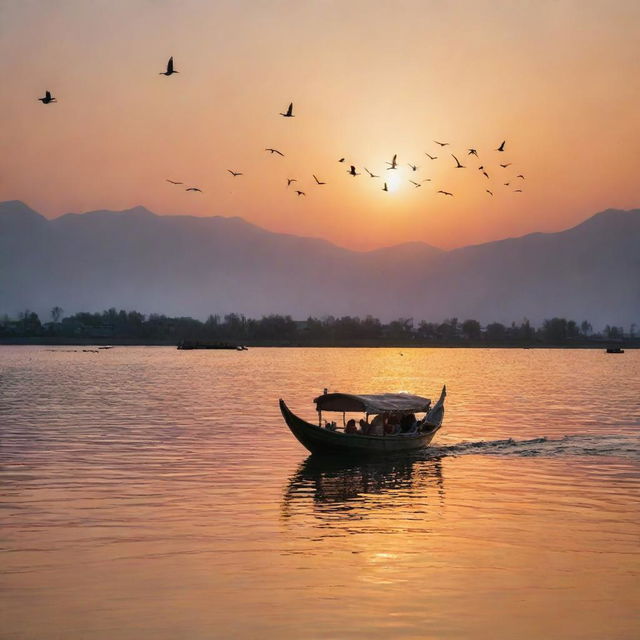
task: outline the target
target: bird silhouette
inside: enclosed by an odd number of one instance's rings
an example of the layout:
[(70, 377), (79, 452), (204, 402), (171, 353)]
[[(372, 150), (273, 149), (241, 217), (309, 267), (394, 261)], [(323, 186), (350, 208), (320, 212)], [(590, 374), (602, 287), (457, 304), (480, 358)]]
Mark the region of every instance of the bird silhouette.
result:
[(446, 142), (442, 143), (444, 142), (435, 141), (434, 139), (433, 143), (434, 142), (442, 147), (444, 147), (449, 145), (450, 144)]
[(315, 174), (312, 174), (315, 181), (318, 185), (324, 185), (327, 183), (325, 182), (319, 181)]
[(484, 176), (488, 179), (489, 179), (489, 176), (487, 172), (485, 171), (482, 172)]
[(306, 196), (306, 193), (302, 191), (298, 190), (296, 190), (297, 197), (298, 196)]
[(384, 182), (384, 186), (382, 188), (383, 191), (387, 192), (388, 190), (387, 184), (388, 183)]
[(243, 174), (242, 172), (232, 171), (234, 170), (227, 169), (228, 172), (232, 174), (233, 177), (242, 176)]
[(295, 117), (293, 114), (293, 103), (290, 103), (286, 112), (284, 113), (280, 113), (281, 116), (286, 117)]
[(297, 182), (297, 179), (287, 179), (287, 187), (289, 187), (293, 182)]
[(508, 182), (504, 183), (504, 186), (509, 186), (510, 184), (511, 183)]
[(412, 180), (409, 180), (409, 182), (413, 184), (417, 189), (417, 187), (421, 187), (423, 185)]
[(166, 179), (166, 181), (172, 184), (177, 185), (182, 185), (183, 183), (184, 182), (175, 181), (170, 179)]
[(475, 155), (477, 158), (478, 156), (478, 154), (476, 149), (470, 148), (468, 150), (468, 155)]
[(191, 188), (186, 188), (185, 191), (201, 192), (203, 191), (199, 188), (195, 187), (189, 187)]
[(423, 179), (422, 182), (427, 182), (432, 180), (429, 178), (425, 179)]
[(179, 72), (174, 69), (173, 56), (169, 58), (167, 65), (166, 71), (158, 73), (160, 74), (158, 75), (162, 75), (169, 76)]
[(522, 192), (522, 189), (517, 189), (515, 190), (513, 191), (515, 192)]
[(524, 180), (525, 178), (525, 176), (521, 174), (520, 174), (515, 177), (520, 178)]
[(455, 160), (457, 164), (456, 163), (456, 168), (466, 168), (465, 166), (461, 165), (461, 164), (455, 155), (451, 154), (454, 159)]
[(40, 101), (44, 104), (49, 104), (55, 102), (57, 102), (56, 98), (52, 96), (49, 90), (45, 90), (45, 96), (41, 98), (36, 99)]
[(386, 164), (390, 165), (387, 169), (387, 170), (392, 169), (396, 169), (397, 167), (397, 154), (394, 154), (393, 158), (391, 163), (387, 162)]
[(487, 189), (486, 192), (492, 196), (494, 195), (493, 192)]
[(356, 169), (354, 165), (351, 165), (349, 170), (347, 171), (350, 175), (356, 177), (354, 176), (360, 175), (360, 174), (356, 172)]
[(345, 158), (343, 157), (339, 159), (338, 162), (343, 163), (345, 160)]
[(447, 196), (453, 196), (453, 194), (452, 193), (441, 190), (439, 190), (436, 192)]
[(425, 154), (429, 159), (434, 160), (438, 158), (437, 156), (432, 156), (428, 153), (425, 152)]
[(372, 173), (365, 167), (364, 170), (368, 173), (371, 178), (378, 178), (381, 177)]
[(408, 165), (414, 172), (417, 171), (418, 167), (416, 165), (408, 164)]
[(502, 152), (504, 151), (504, 147), (505, 147), (506, 140), (503, 140), (499, 147), (495, 150)]
[(265, 151), (269, 152), (273, 155), (274, 153), (279, 155), (280, 156), (284, 157), (284, 154), (278, 150), (273, 148), (265, 148)]
[(504, 164), (500, 164), (500, 167), (505, 168), (509, 167), (513, 163), (508, 163)]

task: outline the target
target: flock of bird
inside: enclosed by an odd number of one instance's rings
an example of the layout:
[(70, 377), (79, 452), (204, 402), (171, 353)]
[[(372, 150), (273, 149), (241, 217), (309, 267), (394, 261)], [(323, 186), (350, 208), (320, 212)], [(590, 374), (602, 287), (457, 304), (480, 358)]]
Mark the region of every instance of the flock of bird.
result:
[[(380, 190), (388, 192), (389, 188), (388, 182), (381, 175), (375, 174), (363, 166), (364, 170), (370, 178), (382, 180), (383, 184)], [(167, 62), (166, 70), (159, 73), (159, 75), (169, 76), (179, 73), (174, 67), (173, 55)], [(196, 186), (185, 187), (184, 183), (176, 180), (166, 179), (167, 182), (177, 186), (183, 186), (187, 192), (195, 192), (202, 193), (202, 189)], [(43, 97), (37, 99), (45, 105), (58, 102), (48, 89)], [(285, 111), (279, 113), (283, 118), (295, 118), (293, 102), (291, 102)], [(391, 171), (398, 169), (398, 157), (395, 153), (385, 169)], [(285, 157), (284, 153), (274, 147), (266, 147), (264, 151), (273, 156)], [(425, 182), (431, 182), (431, 178), (424, 178), (418, 181), (414, 180), (407, 180), (416, 188), (421, 188)], [(361, 176), (354, 164), (348, 163), (349, 168), (346, 173), (353, 177)], [(466, 157), (474, 157), (479, 161), (479, 155), (477, 149), (468, 147)], [(454, 169), (466, 169), (455, 154), (449, 153), (455, 162)], [(491, 178), (483, 163), (477, 168), (487, 180)], [(244, 175), (242, 171), (227, 169), (228, 172), (234, 179)], [(319, 179), (316, 175), (312, 174), (316, 186), (325, 186), (327, 182)], [(436, 193), (446, 196), (453, 197), (454, 193), (439, 188)], [(443, 150), (450, 145), (450, 142), (432, 141)], [(499, 152), (505, 152), (506, 139), (494, 151)], [(306, 196), (306, 192), (299, 189), (293, 189), (294, 193), (299, 197)], [(299, 181), (295, 178), (287, 178), (287, 188)], [(507, 169), (513, 164), (509, 162), (498, 164), (503, 171)], [(439, 156), (424, 152), (430, 161), (438, 160)], [(417, 172), (419, 168), (416, 164), (407, 163), (412, 172)], [(346, 157), (340, 157), (338, 163), (347, 163)], [(518, 174), (515, 179), (525, 180), (524, 174)], [(508, 181), (503, 183), (504, 187), (512, 186), (510, 178)], [(493, 197), (495, 193), (489, 189), (485, 189), (486, 193)], [(513, 192), (522, 193), (523, 189), (517, 188)]]

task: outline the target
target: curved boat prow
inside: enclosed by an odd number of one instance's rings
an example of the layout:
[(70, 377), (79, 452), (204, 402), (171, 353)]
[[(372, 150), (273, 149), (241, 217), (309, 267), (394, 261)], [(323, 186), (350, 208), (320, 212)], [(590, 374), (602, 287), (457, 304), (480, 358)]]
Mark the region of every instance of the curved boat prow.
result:
[(442, 389), (439, 399), (429, 411), (425, 417), (424, 422), (426, 425), (439, 428), (442, 424), (444, 416), (444, 403), (446, 396), (446, 384)]

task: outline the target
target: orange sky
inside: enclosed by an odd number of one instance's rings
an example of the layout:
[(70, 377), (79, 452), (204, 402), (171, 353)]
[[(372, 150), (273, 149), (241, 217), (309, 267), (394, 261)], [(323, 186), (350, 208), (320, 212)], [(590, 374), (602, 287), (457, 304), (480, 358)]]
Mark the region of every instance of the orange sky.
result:
[[(338, 244), (361, 249), (416, 239), (446, 248), (526, 233), (564, 229), (607, 207), (640, 207), (640, 78), (638, 42), (640, 2), (512, 1), (349, 0), (302, 1), (109, 0), (5, 1), (0, 3), (0, 61), (2, 76), (2, 122), (0, 126), (0, 200), (20, 199), (48, 216), (101, 208), (122, 209), (141, 204), (159, 213), (237, 215), (272, 230), (324, 237)], [(384, 194), (381, 181), (367, 177), (364, 167), (398, 183), (393, 191)], [(204, 189), (202, 194), (188, 193), (163, 181), (169, 177)], [(180, 74), (168, 78), (158, 75), (172, 54)], [(344, 155), (363, 174), (353, 179), (337, 160)], [(35, 100), (49, 88), (60, 102), (46, 106)], [(294, 176), (307, 197), (296, 197), (285, 178)], [(287, 120), (277, 114), (293, 99), (296, 117)], [(396, 152), (402, 169), (388, 172), (384, 164)], [(265, 146), (283, 150), (285, 158), (267, 155)], [(468, 168), (455, 170), (451, 150)], [(465, 154), (468, 147), (478, 148), (480, 162)], [(416, 189), (407, 180), (432, 178)], [(435, 139), (452, 143), (444, 151), (431, 141)], [(244, 176), (233, 179), (225, 169), (244, 171)], [(438, 188), (455, 193), (453, 199), (435, 193)], [(493, 151), (506, 138), (506, 153)], [(315, 186), (312, 173), (329, 184)], [(497, 166), (498, 161), (514, 163), (507, 170)], [(415, 174), (406, 165), (410, 162), (420, 166)], [(490, 181), (476, 168), (485, 165)], [(423, 153), (439, 156), (431, 162)]]

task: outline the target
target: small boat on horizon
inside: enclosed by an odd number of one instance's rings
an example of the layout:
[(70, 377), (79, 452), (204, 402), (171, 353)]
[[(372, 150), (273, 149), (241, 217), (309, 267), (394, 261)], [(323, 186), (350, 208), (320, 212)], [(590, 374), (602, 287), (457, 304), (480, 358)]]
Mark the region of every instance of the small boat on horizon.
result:
[[(431, 399), (406, 393), (392, 393), (372, 395), (361, 395), (326, 392), (314, 399), (318, 416), (318, 424), (312, 424), (296, 416), (287, 406), (283, 399), (279, 400), (280, 409), (286, 424), (299, 442), (312, 453), (321, 454), (383, 455), (416, 450), (428, 446), (442, 424), (444, 416), (444, 402), (446, 395), (445, 385), (437, 402), (431, 407)], [(322, 423), (322, 411), (343, 413), (343, 428), (339, 429), (334, 421)], [(345, 413), (365, 413), (366, 420), (360, 420), (360, 429), (356, 429), (354, 420), (346, 422)], [(425, 413), (423, 419), (416, 419), (415, 413)], [(369, 418), (372, 414), (374, 417), (370, 424)]]
[(610, 347), (606, 349), (606, 353), (611, 354), (623, 354), (625, 350), (620, 347)]

